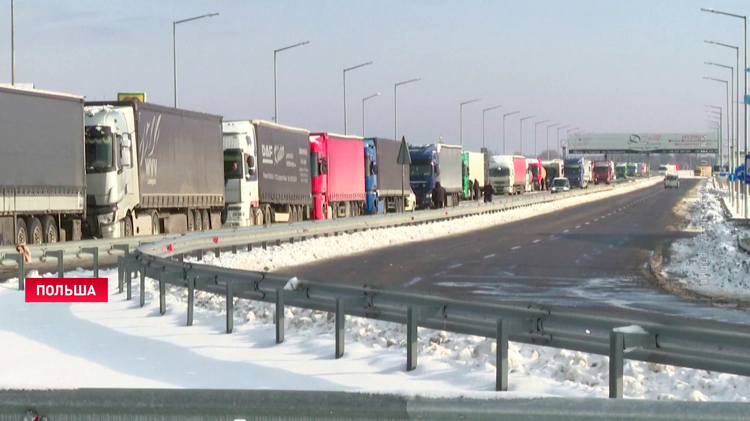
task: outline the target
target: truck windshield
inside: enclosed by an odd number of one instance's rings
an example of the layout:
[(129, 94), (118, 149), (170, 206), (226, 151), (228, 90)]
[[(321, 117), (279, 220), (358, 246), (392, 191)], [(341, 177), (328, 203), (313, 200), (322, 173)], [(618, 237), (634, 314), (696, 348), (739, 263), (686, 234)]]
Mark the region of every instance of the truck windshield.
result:
[(579, 165), (567, 165), (565, 169), (566, 175), (580, 175), (581, 173), (581, 166)]
[(113, 137), (109, 128), (95, 127), (87, 127), (85, 136), (86, 168), (87, 172), (104, 172), (113, 168), (114, 164), (114, 154)]
[(509, 175), (509, 168), (499, 167), (497, 168), (493, 168), (489, 169), (489, 176), (492, 177), (508, 177)]
[(242, 152), (238, 150), (228, 150), (224, 152), (224, 180), (233, 179), (242, 179)]
[(432, 176), (432, 164), (412, 164), (410, 167), (410, 176), (416, 178), (424, 178)]
[(595, 168), (594, 166), (594, 171), (597, 172), (606, 172), (610, 169), (609, 168), (608, 166), (596, 166)]
[(556, 167), (544, 167), (547, 173), (547, 179), (552, 178), (560, 176), (560, 175), (558, 172)]

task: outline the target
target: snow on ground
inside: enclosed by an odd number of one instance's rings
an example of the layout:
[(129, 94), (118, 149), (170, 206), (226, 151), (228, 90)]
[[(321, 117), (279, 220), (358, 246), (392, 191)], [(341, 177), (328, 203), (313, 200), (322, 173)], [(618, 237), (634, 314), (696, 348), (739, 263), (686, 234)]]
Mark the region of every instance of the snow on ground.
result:
[[(512, 222), (535, 216), (552, 213), (564, 208), (620, 195), (663, 182), (661, 178), (655, 177), (651, 180), (634, 182), (629, 186), (583, 196), (567, 198), (530, 207), (518, 208), (500, 212), (418, 225), (379, 229), (341, 235), (336, 237), (324, 237), (278, 246), (269, 246), (267, 250), (257, 248), (249, 252), (241, 252), (236, 255), (226, 254), (217, 259), (209, 251), (201, 263), (241, 269), (264, 271), (272, 271), (284, 268), (372, 250), (409, 242), (422, 241), (463, 233)], [(185, 261), (196, 261), (187, 257)]]
[(694, 197), (686, 199), (690, 222), (686, 230), (700, 233), (694, 238), (676, 240), (672, 245), (670, 263), (664, 268), (667, 274), (679, 277), (687, 288), (702, 294), (720, 298), (736, 300), (750, 300), (750, 257), (738, 247), (738, 236), (746, 237), (750, 235), (748, 228), (737, 228), (727, 222), (720, 201), (727, 192), (715, 186), (713, 182), (706, 180), (699, 187), (699, 194)]

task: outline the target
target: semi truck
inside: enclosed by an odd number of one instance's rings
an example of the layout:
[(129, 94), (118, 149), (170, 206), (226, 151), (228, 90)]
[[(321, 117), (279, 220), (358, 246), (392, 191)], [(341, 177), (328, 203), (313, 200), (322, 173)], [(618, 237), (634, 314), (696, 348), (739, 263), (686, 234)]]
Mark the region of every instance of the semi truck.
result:
[(401, 142), (382, 138), (366, 138), (364, 142), (365, 176), (365, 189), (366, 193), (365, 214), (380, 214), (390, 212), (405, 212), (405, 203), (410, 194), (410, 176), (408, 166), (397, 164)]
[(463, 186), (462, 167), (462, 147), (458, 145), (438, 144), (410, 146), (409, 150), (411, 161), (410, 174), (411, 186), (417, 198), (417, 209), (431, 208), (432, 204), (432, 193), (436, 182), (440, 182), (446, 193), (447, 206), (457, 206)]
[(341, 135), (330, 133), (313, 133), (309, 135), (312, 172), (312, 190), (313, 202), (312, 219), (318, 220), (360, 216), (363, 212), (366, 198), (365, 187), (365, 166), (364, 141), (363, 137)]
[(627, 166), (627, 176), (630, 177), (637, 177), (639, 172), (639, 165), (636, 163), (628, 163)]
[(0, 179), (0, 245), (54, 243), (59, 241), (80, 240), (82, 235), (82, 223), (86, 214), (86, 165), (98, 165), (88, 153), (93, 149), (112, 151), (111, 139), (106, 139), (84, 146), (84, 97), (46, 91), (0, 87)]
[(569, 180), (571, 187), (586, 188), (592, 181), (592, 162), (586, 158), (574, 158), (572, 159), (566, 159), (564, 163), (565, 167), (565, 177)]
[(598, 161), (594, 163), (593, 172), (593, 176), (594, 184), (597, 185), (600, 183), (610, 184), (613, 175), (611, 161)]
[(626, 163), (617, 163), (615, 167), (615, 172), (618, 179), (622, 178), (623, 179), (627, 179), (628, 177), (628, 164)]
[(542, 164), (546, 172), (545, 186), (548, 190), (552, 184), (552, 180), (558, 177), (564, 177), (564, 161), (561, 159), (554, 159), (552, 160), (542, 161)]
[(223, 223), (224, 228), (233, 228), (267, 224), (274, 222), (294, 222), (309, 219), (312, 202), (309, 130), (284, 126), (260, 120), (223, 121), (224, 181), (225, 208)]
[(518, 155), (498, 155), (490, 157), (489, 178), (490, 182), (497, 194), (520, 194), (530, 190), (531, 182), (531, 175), (528, 170), (528, 163), (525, 157)]
[(531, 179), (532, 181), (531, 186), (532, 190), (537, 191), (541, 190), (544, 184), (543, 181), (546, 177), (546, 171), (542, 165), (541, 159), (537, 158), (527, 158), (527, 162), (528, 168), (531, 173)]
[(463, 152), (462, 158), (463, 166), (463, 188), (462, 197), (465, 201), (471, 199), (473, 190), (472, 188), (474, 180), (478, 181), (480, 186), (484, 188), (485, 182), (485, 154), (480, 152)]
[(661, 176), (672, 175), (676, 175), (677, 167), (673, 164), (663, 164), (659, 166), (659, 173)]
[(224, 184), (221, 169), (223, 161), (222, 134), (222, 117), (147, 103), (134, 101), (86, 102), (85, 107), (85, 126), (87, 165), (87, 230), (95, 237), (114, 238), (220, 228), (224, 203)]

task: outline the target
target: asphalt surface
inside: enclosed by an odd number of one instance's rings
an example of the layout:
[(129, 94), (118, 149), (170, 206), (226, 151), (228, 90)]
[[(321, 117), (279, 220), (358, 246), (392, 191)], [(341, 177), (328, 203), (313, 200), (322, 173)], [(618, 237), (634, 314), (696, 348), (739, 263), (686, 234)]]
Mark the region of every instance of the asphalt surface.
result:
[(698, 184), (698, 179), (683, 179), (679, 189), (665, 189), (661, 183), (621, 195), (567, 208), (556, 212), (464, 234), (396, 246), (287, 269), (280, 272), (308, 279), (338, 281), (360, 285), (365, 284), (400, 286), (412, 290), (436, 292), (469, 299), (479, 296), (499, 300), (654, 311), (675, 315), (747, 322), (747, 314), (688, 301), (653, 289), (649, 281), (648, 261), (654, 250), (659, 250), (676, 239), (694, 235), (678, 231), (679, 219), (671, 210), (688, 190)]

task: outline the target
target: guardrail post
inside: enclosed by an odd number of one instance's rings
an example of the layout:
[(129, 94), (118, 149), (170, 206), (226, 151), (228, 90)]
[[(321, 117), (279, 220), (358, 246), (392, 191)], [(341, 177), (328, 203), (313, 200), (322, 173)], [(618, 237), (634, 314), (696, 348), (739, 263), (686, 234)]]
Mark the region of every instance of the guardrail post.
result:
[(117, 257), (118, 265), (118, 293), (122, 293), (123, 291), (123, 284), (124, 270), (125, 272), (124, 265), (124, 258), (123, 256), (119, 256)]
[(226, 333), (231, 334), (233, 330), (234, 304), (233, 299), (234, 299), (233, 288), (233, 282), (227, 282), (226, 285)]
[(262, 244), (262, 248), (265, 250), (267, 250), (267, 241), (263, 241)]
[(15, 260), (18, 265), (18, 290), (22, 292), (25, 288), (25, 262), (23, 254), (9, 254), (5, 257)]
[(147, 265), (143, 264), (140, 273), (140, 288), (139, 295), (140, 303), (140, 307), (143, 307), (145, 304), (145, 282), (147, 274), (146, 273), (147, 269)]
[(178, 261), (182, 263), (184, 263), (184, 253), (180, 253), (178, 256)]
[(509, 325), (507, 320), (501, 319), (497, 320), (496, 353), (496, 391), (507, 391), (508, 387), (508, 335)]
[(132, 272), (131, 263), (128, 259), (127, 255), (124, 259), (124, 263), (125, 277), (127, 291), (126, 292), (126, 300), (132, 300)]
[(610, 342), (609, 383), (609, 398), (623, 398), (623, 384), (624, 334), (621, 332), (614, 332), (610, 332)]
[(58, 278), (64, 278), (64, 269), (63, 252), (62, 250), (58, 250), (56, 251), (47, 251), (46, 250), (45, 255), (53, 257), (57, 259)]
[(232, 249), (232, 253), (236, 255), (238, 252), (238, 247), (235, 245), (233, 245), (231, 249)]
[(98, 247), (90, 247), (86, 248), (83, 248), (80, 250), (84, 253), (88, 253), (92, 254), (93, 258), (93, 273), (95, 278), (99, 278), (99, 264)]
[(193, 321), (194, 299), (195, 291), (196, 277), (188, 276), (188, 295), (187, 322), (187, 326), (193, 326)]
[(411, 371), (415, 369), (417, 365), (417, 357), (418, 345), (417, 341), (418, 337), (418, 318), (419, 310), (411, 306), (407, 308), (407, 357), (406, 370)]
[(284, 296), (284, 292), (283, 288), (276, 289), (276, 295), (275, 299), (276, 303), (275, 313), (276, 329), (276, 343), (278, 344), (284, 342), (285, 330), (285, 311)]
[(221, 255), (221, 249), (222, 248), (218, 247), (216, 248), (214, 253), (216, 258), (219, 258)]
[(163, 315), (166, 313), (166, 283), (164, 282), (163, 275), (164, 272), (160, 272), (158, 276), (159, 287), (160, 305), (160, 314)]
[[(123, 293), (123, 280), (125, 267), (119, 265), (119, 256), (118, 258), (118, 289), (119, 293)], [(129, 254), (129, 244), (116, 244), (112, 246), (112, 250), (123, 250), (124, 254), (123, 259), (127, 258)]]
[(335, 312), (335, 359), (341, 358), (344, 354), (345, 346), (345, 299), (341, 298), (336, 298)]
[(199, 262), (203, 260), (204, 251), (203, 250), (199, 250), (197, 254), (197, 261), (199, 261)]

